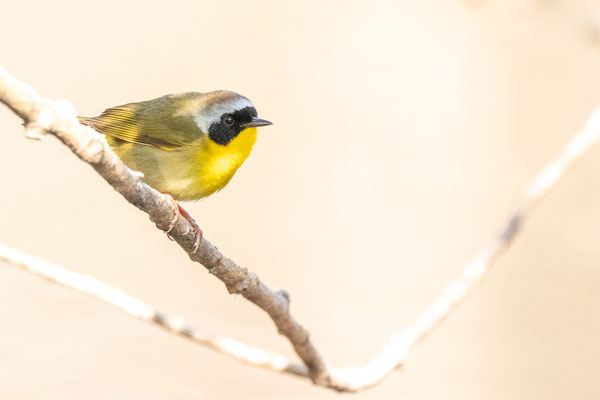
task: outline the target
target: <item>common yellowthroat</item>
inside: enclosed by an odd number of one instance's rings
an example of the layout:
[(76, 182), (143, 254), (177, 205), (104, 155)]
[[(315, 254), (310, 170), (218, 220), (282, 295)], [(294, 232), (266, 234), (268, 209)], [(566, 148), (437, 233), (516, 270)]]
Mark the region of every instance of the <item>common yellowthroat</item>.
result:
[[(98, 117), (79, 117), (80, 122), (106, 135), (107, 142), (127, 166), (144, 174), (143, 181), (160, 192), (171, 195), (173, 199), (185, 201), (201, 199), (225, 187), (249, 155), (257, 137), (257, 127), (272, 125), (269, 121), (257, 117), (257, 112), (250, 99), (233, 92), (220, 90), (206, 93), (191, 92), (167, 95), (156, 99), (122, 105), (107, 109)], [(182, 214), (199, 229), (187, 213), (177, 204), (178, 213)]]
[(250, 154), (257, 137), (257, 127), (272, 125), (269, 121), (257, 117), (257, 111), (249, 99), (236, 93), (222, 90), (205, 93), (191, 92), (167, 95), (156, 99), (122, 105), (107, 109), (100, 116), (90, 118), (80, 117), (80, 122), (106, 135), (107, 142), (127, 166), (144, 174), (143, 181), (157, 190), (171, 195), (175, 200), (189, 201), (203, 198), (223, 188)]

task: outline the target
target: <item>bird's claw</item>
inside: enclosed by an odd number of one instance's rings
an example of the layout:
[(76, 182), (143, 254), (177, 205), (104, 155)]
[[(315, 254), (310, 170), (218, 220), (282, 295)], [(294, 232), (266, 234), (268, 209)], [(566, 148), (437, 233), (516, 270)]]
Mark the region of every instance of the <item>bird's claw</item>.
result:
[(174, 239), (170, 236), (170, 233), (179, 219), (181, 217), (185, 218), (190, 224), (194, 230), (195, 242), (193, 251), (190, 253), (192, 254), (196, 253), (199, 247), (203, 234), (203, 232), (195, 221), (185, 209), (184, 209), (174, 200), (172, 196), (167, 195), (173, 207), (173, 211), (174, 215), (173, 219), (169, 223), (169, 228), (165, 231), (169, 239), (172, 240)]
[(182, 216), (188, 221), (194, 230), (194, 234), (195, 238), (194, 248), (191, 254), (195, 254), (199, 247), (203, 234), (203, 233), (196, 221), (191, 217), (189, 213), (178, 204), (177, 203), (179, 214)]
[(170, 235), (170, 233), (181, 216), (179, 204), (174, 200), (172, 196), (168, 195), (167, 194), (169, 201), (170, 201), (173, 208), (174, 217), (172, 219), (169, 223), (169, 225), (166, 231), (165, 232), (170, 240), (174, 240), (173, 239)]
[(196, 239), (195, 241), (194, 248), (191, 254), (195, 254), (197, 251), (199, 247), (203, 234), (203, 233), (197, 225), (198, 224), (195, 225), (196, 231)]

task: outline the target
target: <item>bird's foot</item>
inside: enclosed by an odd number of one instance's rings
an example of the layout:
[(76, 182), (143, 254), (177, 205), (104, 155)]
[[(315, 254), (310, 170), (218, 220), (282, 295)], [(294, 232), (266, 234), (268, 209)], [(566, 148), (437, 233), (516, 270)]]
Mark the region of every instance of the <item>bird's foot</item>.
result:
[(173, 207), (174, 216), (170, 223), (166, 233), (170, 240), (174, 240), (169, 234), (174, 227), (176, 223), (179, 219), (181, 217), (185, 218), (190, 224), (194, 230), (194, 234), (195, 238), (194, 248), (191, 254), (194, 254), (198, 250), (201, 239), (202, 239), (203, 233), (199, 226), (196, 222), (186, 210), (182, 208), (180, 204), (176, 201), (170, 195), (166, 194), (168, 197)]
[(170, 194), (165, 194), (170, 202), (173, 209), (174, 216), (169, 223), (169, 226), (165, 232), (171, 241), (172, 240), (173, 240), (171, 236), (169, 235), (176, 223), (179, 219), (181, 215), (180, 212), (181, 207), (179, 205), (173, 198)]
[(191, 254), (194, 254), (198, 250), (203, 233), (199, 226), (189, 213), (184, 209), (177, 203), (179, 215), (186, 219), (190, 224), (194, 230), (194, 234), (195, 238), (194, 248)]

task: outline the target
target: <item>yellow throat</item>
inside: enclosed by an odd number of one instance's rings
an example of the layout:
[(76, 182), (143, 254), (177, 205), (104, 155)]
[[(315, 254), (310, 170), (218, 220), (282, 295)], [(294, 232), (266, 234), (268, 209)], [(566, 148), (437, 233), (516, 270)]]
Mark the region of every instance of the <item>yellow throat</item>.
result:
[(227, 185), (237, 170), (249, 156), (257, 138), (257, 128), (247, 128), (240, 133), (226, 145), (220, 145), (208, 139), (204, 147), (196, 156), (196, 163), (199, 167), (196, 176), (202, 188), (197, 188), (207, 196), (221, 189)]

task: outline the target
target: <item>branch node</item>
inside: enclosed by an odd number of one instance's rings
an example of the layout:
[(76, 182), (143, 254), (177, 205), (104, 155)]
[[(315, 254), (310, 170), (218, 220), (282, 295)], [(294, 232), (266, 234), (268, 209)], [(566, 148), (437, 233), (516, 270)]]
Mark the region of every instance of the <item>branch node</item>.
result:
[(288, 307), (290, 303), (290, 294), (286, 290), (280, 289), (276, 292), (279, 297), (283, 298), (287, 304)]
[(248, 281), (245, 279), (239, 279), (235, 284), (231, 285), (226, 285), (229, 292), (229, 293), (236, 294), (240, 294), (248, 289)]
[(509, 241), (513, 239), (515, 235), (519, 230), (521, 226), (522, 220), (522, 213), (519, 209), (512, 217), (509, 223), (501, 234), (500, 236), (500, 240), (505, 241)]
[(131, 172), (134, 178), (135, 183), (138, 184), (142, 183), (143, 177), (144, 179), (144, 175), (141, 171), (131, 170)]
[(25, 123), (24, 129), (25, 127), (25, 132), (24, 134), (27, 139), (39, 141), (43, 139), (47, 132), (46, 131), (39, 123), (35, 122), (31, 122), (26, 124)]
[(85, 160), (91, 164), (96, 165), (100, 164), (104, 158), (104, 147), (103, 143), (99, 141), (94, 137), (87, 137), (85, 143), (81, 147), (81, 155)]

